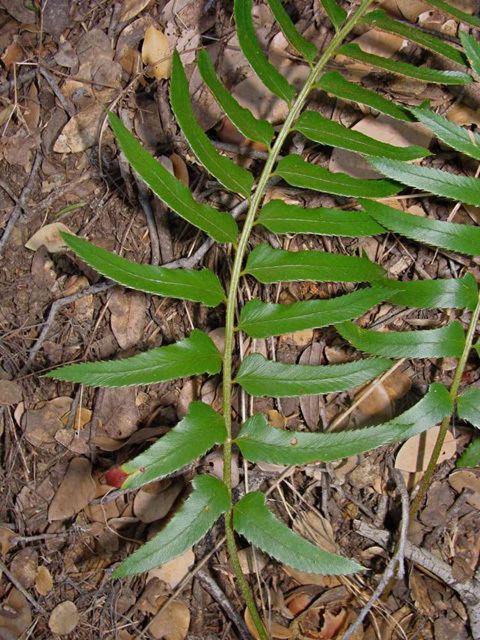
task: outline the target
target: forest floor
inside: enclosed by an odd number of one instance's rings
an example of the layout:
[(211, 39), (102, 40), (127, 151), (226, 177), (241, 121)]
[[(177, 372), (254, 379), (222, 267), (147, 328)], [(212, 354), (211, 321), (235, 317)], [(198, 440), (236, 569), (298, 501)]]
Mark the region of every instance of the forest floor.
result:
[[(170, 640), (245, 637), (243, 608), (223, 546), (211, 552), (224, 533), (219, 523), (201, 543), (164, 567), (138, 577), (112, 581), (112, 569), (162, 526), (188, 492), (189, 480), (201, 469), (221, 475), (222, 458), (215, 452), (177, 476), (133, 492), (115, 492), (104, 482), (106, 470), (129, 459), (181, 419), (191, 399), (199, 398), (219, 408), (218, 380), (185, 380), (139, 388), (100, 390), (50, 380), (41, 375), (64, 363), (125, 356), (183, 338), (195, 326), (208, 331), (221, 347), (223, 311), (114, 288), (64, 247), (57, 230), (65, 229), (136, 262), (161, 264), (188, 257), (190, 266), (208, 265), (227, 282), (231, 253), (220, 245), (203, 252), (205, 238), (143, 190), (120, 156), (104, 118), (106, 109), (114, 109), (153, 153), (200, 197), (227, 211), (241, 202), (226, 192), (197, 165), (170, 112), (166, 70), (144, 65), (176, 45), (187, 69), (199, 123), (220, 145), (257, 173), (263, 154), (233, 130), (201, 83), (194, 64), (197, 49), (207, 45), (228, 88), (254, 112), (278, 124), (285, 115), (285, 104), (271, 97), (250, 71), (238, 47), (228, 0), (125, 0), (118, 2), (51, 0), (43, 4), (0, 0), (0, 127), (0, 226), (9, 236), (0, 241), (0, 640), (63, 637), (77, 640), (159, 638)], [(275, 621), (274, 638), (340, 640), (378, 584), (394, 548), (381, 532), (398, 533), (402, 515), (397, 468), (411, 490), (424, 472), (435, 435), (327, 465), (310, 465), (287, 472), (276, 465), (249, 465), (249, 486), (271, 487), (271, 501), (293, 528), (320, 546), (355, 558), (369, 570), (353, 577), (337, 579), (293, 571), (244, 545), (242, 561), (267, 619)], [(450, 585), (473, 578), (480, 555), (480, 475), (474, 470), (455, 470), (455, 461), (472, 437), (472, 430), (461, 424), (449, 433), (429, 494), (413, 525), (412, 546), (430, 553), (429, 560), (407, 561), (404, 578), (396, 578), (353, 637), (357, 640), (466, 640), (470, 637), (465, 602)], [(393, 373), (366, 390), (318, 397), (249, 401), (247, 410), (264, 412), (274, 426), (319, 430), (329, 425), (344, 428), (386, 421), (417, 401), (435, 379), (448, 385), (454, 372), (450, 362), (402, 361)], [(361, 249), (396, 278), (457, 277), (467, 269), (479, 279), (478, 262), (441, 253), (389, 236), (357, 240), (307, 236), (283, 237), (268, 235), (276, 247), (358, 253)], [(480, 126), (480, 100), (436, 86), (379, 76), (351, 67), (366, 83), (410, 106), (427, 99), (460, 124)], [(301, 332), (244, 346), (284, 362), (339, 363), (353, 352), (332, 329)], [(326, 116), (393, 144), (431, 144), (431, 139), (421, 127), (373, 115), (315, 92), (309, 105)], [(258, 36), (272, 59), (293, 82), (301, 82), (309, 69), (290, 53), (265, 4), (254, 7)], [(336, 284), (297, 283), (266, 287), (247, 279), (240, 295), (284, 302), (330, 296), (340, 290)], [(437, 327), (445, 312), (409, 310), (399, 313), (384, 304), (365, 319), (371, 325), (400, 329)], [(332, 34), (318, 0), (287, 2), (299, 29), (321, 48)], [(362, 177), (372, 170), (351, 154), (310, 145), (295, 135), (289, 144), (315, 162)], [(420, 0), (385, 3), (402, 18), (419, 20), (448, 37), (457, 29)], [(355, 33), (377, 53), (423, 58), (400, 38), (361, 29)], [(268, 195), (311, 206), (332, 206), (336, 201), (276, 184)], [(404, 200), (409, 211), (446, 220), (451, 210), (432, 199)], [(456, 222), (480, 222), (480, 211), (471, 207), (457, 211)], [(146, 30), (153, 26), (162, 33), (149, 50), (141, 49)], [(234, 484), (241, 490), (245, 479), (243, 462), (234, 459)], [(447, 150), (436, 147), (439, 166), (453, 161)], [(466, 374), (475, 383), (477, 362), (470, 362)], [(475, 2), (464, 0), (462, 7), (473, 10)]]

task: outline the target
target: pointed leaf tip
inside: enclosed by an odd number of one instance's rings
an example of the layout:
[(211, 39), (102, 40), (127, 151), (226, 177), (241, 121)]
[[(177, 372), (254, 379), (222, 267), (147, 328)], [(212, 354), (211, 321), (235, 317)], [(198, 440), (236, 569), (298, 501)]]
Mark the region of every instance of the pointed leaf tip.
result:
[(245, 495), (234, 507), (233, 524), (235, 530), (246, 538), (249, 542), (279, 561), (299, 570), (324, 575), (346, 575), (362, 571), (363, 567), (353, 560), (323, 550), (295, 533), (284, 523), (275, 517), (267, 507), (264, 494), (258, 492), (253, 492)]
[(229, 508), (230, 502), (228, 491), (224, 483), (213, 476), (205, 475), (200, 475), (195, 477), (192, 483), (193, 490), (189, 497), (159, 533), (125, 560), (113, 573), (114, 578), (138, 574), (164, 564), (178, 556), (191, 547), (204, 537), (219, 517)]

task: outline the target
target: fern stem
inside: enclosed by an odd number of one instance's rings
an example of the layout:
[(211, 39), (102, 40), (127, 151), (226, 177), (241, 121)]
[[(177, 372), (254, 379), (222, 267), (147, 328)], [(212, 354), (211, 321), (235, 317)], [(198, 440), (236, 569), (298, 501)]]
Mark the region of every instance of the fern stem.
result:
[(223, 478), (229, 492), (232, 506), (225, 518), (227, 546), (232, 566), (253, 621), (261, 640), (269, 640), (267, 636), (248, 584), (241, 570), (234, 538), (232, 523), (233, 509), (231, 481), (232, 442), (231, 427), (232, 363), (233, 358), (235, 313), (238, 287), (241, 275), (243, 261), (246, 253), (248, 243), (258, 210), (265, 194), (268, 182), (283, 145), (310, 92), (322, 71), (343, 41), (365, 14), (373, 0), (362, 0), (358, 8), (335, 35), (313, 68), (289, 112), (284, 123), (277, 136), (266, 161), (251, 200), (235, 254), (228, 294), (226, 309), (225, 332), (225, 346), (223, 362), (223, 410), (227, 432), (227, 438), (224, 445), (224, 461)]
[[(426, 471), (422, 478), (418, 492), (412, 503), (410, 510), (410, 522), (412, 527), (414, 518), (424, 499), (430, 486), (444, 443), (451, 418), (451, 414), (443, 419)], [(480, 315), (480, 295), (472, 315), (467, 332), (464, 349), (456, 367), (449, 393), (454, 405), (457, 399), (459, 389), (467, 361), (469, 353), (472, 347), (475, 334)]]

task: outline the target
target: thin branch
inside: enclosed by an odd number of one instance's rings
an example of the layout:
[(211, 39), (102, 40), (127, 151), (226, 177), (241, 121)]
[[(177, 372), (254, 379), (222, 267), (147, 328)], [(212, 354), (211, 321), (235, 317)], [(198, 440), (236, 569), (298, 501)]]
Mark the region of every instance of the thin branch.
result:
[(203, 569), (197, 572), (197, 577), (203, 587), (221, 607), (229, 619), (235, 626), (238, 632), (239, 637), (243, 640), (251, 640), (251, 635), (242, 619), (232, 605), (225, 594), (214, 579)]
[(343, 637), (343, 640), (350, 640), (358, 629), (377, 601), (382, 595), (390, 580), (394, 577), (396, 572), (399, 580), (404, 576), (404, 565), (405, 547), (408, 533), (409, 523), (409, 495), (401, 472), (397, 469), (393, 469), (393, 476), (399, 493), (401, 498), (401, 510), (402, 512), (399, 542), (395, 553), (387, 565), (381, 579), (369, 600), (362, 609), (354, 623), (349, 627)]
[(17, 590), (21, 592), (28, 601), (37, 612), (43, 615), (48, 615), (47, 611), (39, 604), (37, 602), (16, 578), (9, 570), (7, 566), (0, 559), (0, 571), (4, 574)]
[[(406, 540), (404, 554), (406, 558), (434, 575), (457, 593), (466, 607), (469, 618), (472, 635), (472, 640), (480, 640), (480, 582), (475, 578), (465, 582), (459, 582), (454, 576), (450, 565), (428, 551), (415, 546)], [(353, 524), (358, 534), (375, 542), (384, 547), (388, 547), (391, 536), (389, 532), (371, 526), (356, 519)]]
[(72, 303), (88, 295), (93, 295), (107, 290), (115, 286), (115, 283), (108, 281), (102, 281), (98, 283), (82, 290), (53, 302), (41, 332), (34, 344), (30, 350), (28, 357), (24, 365), (18, 375), (23, 375), (28, 372), (36, 356), (43, 344), (60, 309), (67, 305)]
[(35, 180), (44, 156), (38, 150), (34, 159), (29, 177), (21, 194), (13, 209), (3, 233), (0, 239), (0, 257), (2, 256), (6, 245), (15, 226), (23, 211), (25, 211), (26, 202), (34, 186)]

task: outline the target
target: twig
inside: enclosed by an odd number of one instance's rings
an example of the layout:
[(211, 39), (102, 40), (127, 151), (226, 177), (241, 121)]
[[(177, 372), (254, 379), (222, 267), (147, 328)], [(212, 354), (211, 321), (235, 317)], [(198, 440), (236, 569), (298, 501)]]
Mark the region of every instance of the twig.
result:
[(396, 362), (393, 366), (367, 386), (359, 395), (351, 405), (349, 408), (337, 415), (328, 427), (327, 431), (332, 431), (336, 429), (343, 420), (355, 410), (363, 400), (364, 400), (382, 383), (407, 360), (403, 358)]
[(251, 640), (251, 636), (244, 622), (233, 607), (225, 594), (214, 579), (203, 569), (197, 572), (197, 577), (203, 587), (219, 605), (236, 628), (239, 636), (243, 640)]
[(76, 113), (76, 109), (72, 101), (65, 97), (60, 89), (56, 80), (52, 74), (45, 68), (41, 66), (38, 67), (39, 72), (44, 78), (52, 90), (59, 102), (62, 107), (66, 112), (71, 119)]
[[(204, 256), (214, 243), (214, 242), (211, 238), (207, 238), (201, 246), (190, 256), (173, 261), (163, 266), (171, 268), (191, 268), (197, 264)], [(245, 200), (233, 208), (230, 212), (233, 218), (236, 218), (248, 209), (249, 202)]]
[(149, 196), (149, 192), (142, 182), (138, 178), (134, 172), (134, 176), (138, 189), (138, 198), (144, 212), (149, 233), (151, 252), (150, 263), (153, 265), (159, 265), (160, 261), (160, 250), (159, 239), (155, 220), (155, 216)]
[(0, 559), (0, 571), (5, 574), (5, 575), (18, 591), (20, 591), (36, 611), (43, 615), (47, 615), (47, 611), (39, 604), (37, 602), (9, 570), (7, 566)]
[(18, 375), (23, 375), (29, 371), (31, 365), (47, 336), (59, 310), (63, 307), (83, 297), (105, 291), (115, 286), (115, 283), (108, 281), (102, 281), (87, 288), (65, 297), (57, 300), (52, 303), (50, 310), (41, 332), (34, 344), (30, 350), (28, 358), (21, 370)]
[(33, 188), (36, 177), (42, 161), (43, 157), (40, 151), (37, 151), (34, 159), (29, 177), (21, 194), (13, 209), (3, 233), (0, 239), (0, 257), (1, 257), (11, 234), (17, 222), (25, 208), (26, 202)]
[(397, 576), (400, 580), (404, 574), (404, 564), (405, 546), (407, 538), (409, 523), (409, 498), (407, 489), (401, 472), (397, 469), (393, 469), (393, 476), (401, 498), (401, 509), (402, 513), (400, 534), (396, 552), (387, 565), (381, 579), (369, 600), (362, 609), (354, 623), (349, 627), (343, 637), (343, 640), (350, 640), (355, 632), (356, 632), (376, 602), (381, 596), (390, 581), (394, 576), (398, 568)]
[[(407, 540), (405, 544), (405, 557), (431, 573), (451, 588), (456, 591), (466, 607), (469, 618), (472, 635), (472, 640), (480, 640), (480, 582), (475, 578), (465, 582), (460, 582), (454, 578), (451, 567), (429, 551), (421, 549), (413, 545)], [(356, 519), (353, 524), (356, 531), (362, 536), (371, 540), (384, 547), (388, 546), (390, 539), (390, 532), (373, 527)]]

